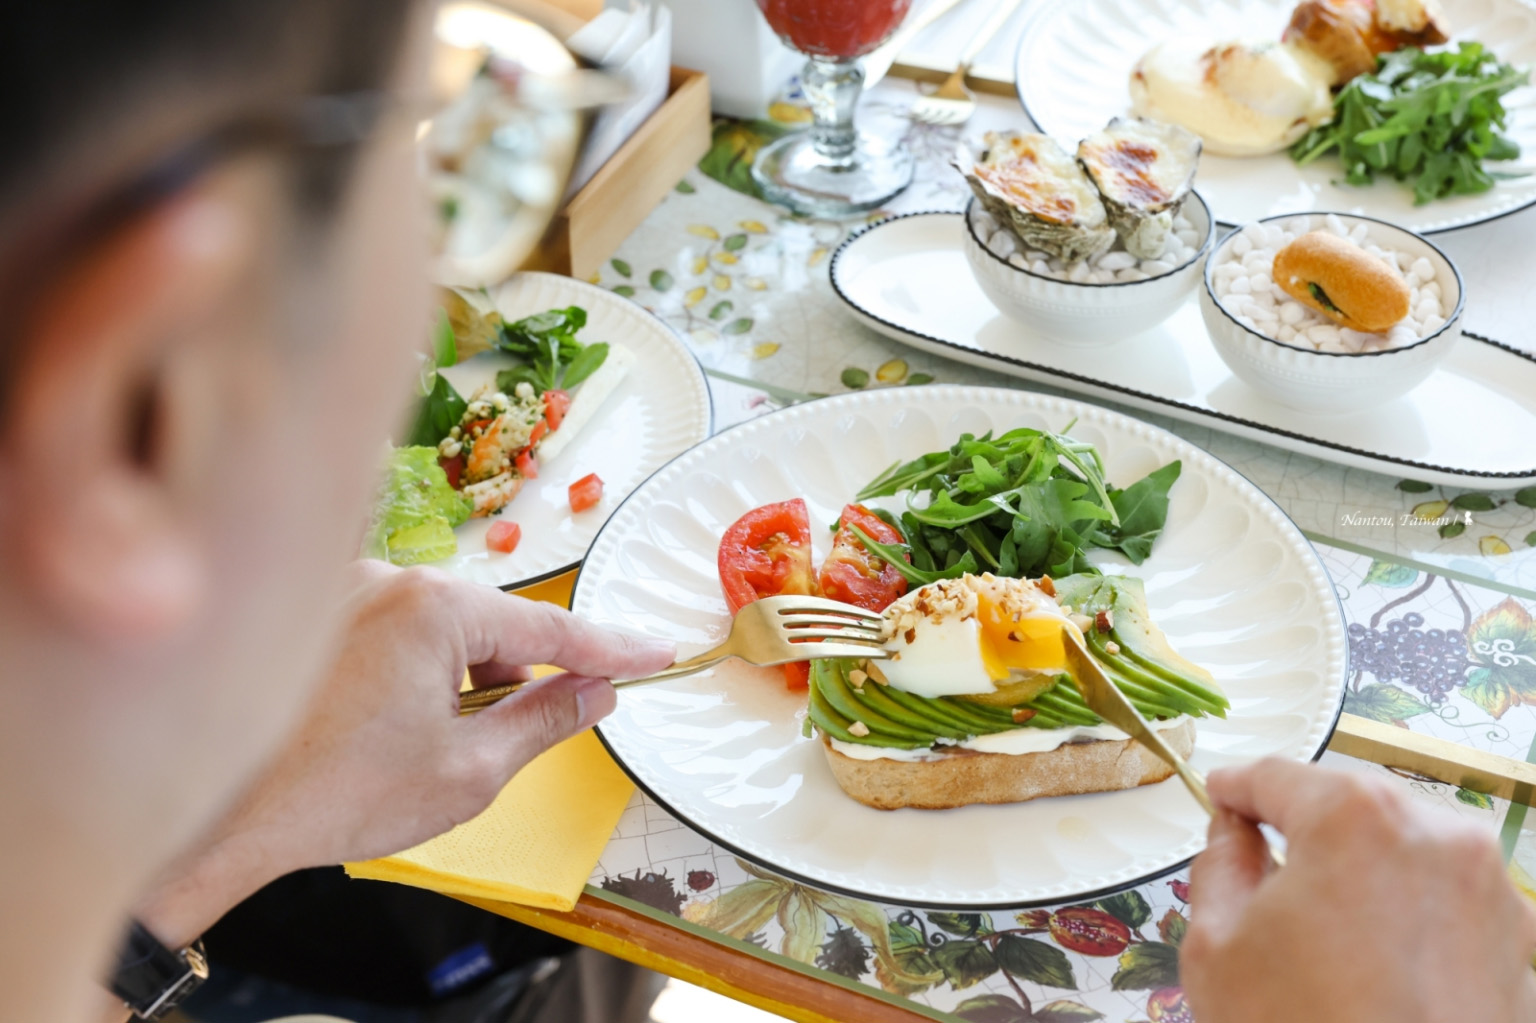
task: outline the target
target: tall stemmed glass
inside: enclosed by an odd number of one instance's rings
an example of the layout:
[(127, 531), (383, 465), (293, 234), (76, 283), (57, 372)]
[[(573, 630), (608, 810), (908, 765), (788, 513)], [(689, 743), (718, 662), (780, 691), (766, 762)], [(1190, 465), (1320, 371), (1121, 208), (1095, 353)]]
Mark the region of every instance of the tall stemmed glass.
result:
[(813, 116), (812, 126), (761, 149), (751, 171), (766, 198), (802, 213), (822, 217), (845, 217), (879, 207), (907, 187), (913, 176), (913, 156), (896, 141), (857, 131), (853, 114), (865, 77), (857, 59), (878, 47), (894, 32), (909, 8), (912, 0), (758, 0), (759, 8), (783, 42), (809, 57), (801, 82)]

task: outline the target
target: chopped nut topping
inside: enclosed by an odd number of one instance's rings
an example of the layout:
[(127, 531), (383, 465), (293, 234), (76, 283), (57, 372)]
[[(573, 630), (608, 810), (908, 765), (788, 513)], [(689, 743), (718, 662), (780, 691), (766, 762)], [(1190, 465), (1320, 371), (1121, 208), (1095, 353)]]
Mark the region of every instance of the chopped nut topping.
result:
[(1023, 642), (1023, 639), (1017, 632), (1011, 631), (1008, 634), (1008, 640), (1015, 642)]
[(869, 678), (880, 684), (888, 684), (888, 681), (875, 662), (871, 661), (866, 663), (866, 668)]
[(869, 728), (863, 721), (854, 721), (849, 727), (849, 733), (858, 737), (866, 737), (871, 733)]
[(1094, 620), (1085, 615), (1078, 613), (1069, 614), (1069, 619), (1078, 627), (1079, 631), (1085, 632), (1094, 626)]
[(1023, 724), (1032, 718), (1036, 712), (1032, 709), (1016, 707), (1012, 709), (1011, 717), (1015, 724)]
[(1107, 609), (1097, 612), (1094, 619), (1094, 626), (1101, 633), (1109, 633), (1113, 628), (1112, 611)]
[(1121, 649), (1118, 643), (1112, 640), (1106, 642), (1105, 647), (1106, 652), (1112, 656), (1119, 654)]
[(1052, 579), (1048, 575), (1044, 575), (1038, 580), (1037, 585), (1039, 589), (1048, 595), (1054, 597), (1056, 596), (1056, 590)]
[(910, 645), (915, 641), (916, 635), (915, 627), (907, 629), (904, 634), (905, 641)]
[(865, 671), (858, 669), (853, 669), (849, 674), (849, 680), (854, 687), (861, 687), (869, 676)]

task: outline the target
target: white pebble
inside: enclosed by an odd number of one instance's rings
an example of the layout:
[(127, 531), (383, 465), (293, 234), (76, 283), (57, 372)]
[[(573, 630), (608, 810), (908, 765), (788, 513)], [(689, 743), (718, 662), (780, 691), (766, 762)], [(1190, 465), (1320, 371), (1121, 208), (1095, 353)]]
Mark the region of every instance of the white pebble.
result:
[(1010, 230), (1000, 229), (991, 236), (987, 244), (994, 254), (1006, 258), (1018, 251), (1019, 246), (1016, 238)]
[(1269, 276), (1263, 273), (1254, 275), (1248, 279), (1251, 291), (1255, 294), (1270, 294), (1274, 289), (1273, 283)]
[(1438, 281), (1431, 280), (1421, 285), (1421, 295), (1432, 296), (1438, 300), (1442, 297), (1442, 291)]
[(1097, 284), (1103, 284), (1111, 282), (1113, 278), (1111, 274), (1102, 270), (1095, 269), (1089, 271), (1086, 279), (1086, 283)]
[(1034, 273), (1041, 275), (1048, 275), (1051, 271), (1048, 261), (1037, 257), (1030, 262), (1029, 269)]
[(1246, 272), (1251, 275), (1260, 272), (1268, 273), (1272, 271), (1273, 259), (1273, 254), (1267, 250), (1256, 250), (1245, 257), (1242, 264)]
[(1432, 280), (1435, 276), (1434, 267), (1427, 258), (1421, 257), (1413, 262), (1409, 268), (1410, 272), (1417, 275), (1421, 281), (1425, 281)]
[(1356, 225), (1349, 233), (1350, 240), (1357, 245), (1363, 245), (1368, 235), (1368, 226), (1362, 223)]
[(1231, 252), (1236, 258), (1241, 259), (1245, 257), (1251, 253), (1254, 247), (1252, 242), (1245, 232), (1238, 235), (1233, 241), (1231, 245)]
[(1347, 350), (1359, 351), (1369, 346), (1375, 335), (1348, 328), (1341, 328), (1339, 332), (1341, 341)]
[(1175, 237), (1184, 245), (1192, 248), (1198, 246), (1199, 237), (1197, 232), (1192, 229), (1187, 230), (1180, 230), (1175, 232)]
[(1173, 229), (1177, 232), (1181, 233), (1187, 231), (1194, 232), (1194, 225), (1182, 211), (1175, 216), (1173, 223)]
[(1422, 322), (1426, 322), (1432, 317), (1438, 317), (1442, 314), (1439, 300), (1433, 296), (1423, 296), (1418, 305), (1414, 307), (1413, 317)]
[(1217, 299), (1225, 305), (1225, 300), (1230, 293), (1231, 279), (1216, 279), (1214, 283), (1215, 285), (1215, 291)]
[(1279, 306), (1279, 318), (1283, 323), (1293, 326), (1299, 324), (1306, 318), (1307, 309), (1298, 302), (1294, 301), (1286, 301)]
[(1172, 271), (1174, 267), (1168, 263), (1161, 260), (1149, 260), (1142, 262), (1141, 269), (1150, 276), (1157, 276), (1166, 274)]
[(1029, 263), (1025, 256), (1020, 253), (1014, 253), (1006, 257), (1008, 262), (1015, 267), (1022, 269), (1029, 269)]
[(1120, 251), (1109, 251), (1099, 257), (1097, 264), (1099, 268), (1109, 271), (1118, 271), (1134, 267), (1137, 262), (1136, 258), (1129, 253), (1122, 250)]
[(1278, 328), (1277, 339), (1283, 342), (1288, 343), (1294, 342), (1298, 336), (1297, 332), (1292, 326), (1283, 324)]
[(1404, 277), (1405, 282), (1410, 289), (1416, 289), (1421, 286), (1422, 280), (1417, 273), (1410, 270)]
[(1392, 327), (1387, 335), (1390, 344), (1395, 347), (1408, 345), (1420, 340), (1416, 333), (1404, 323), (1400, 322)]
[(1253, 320), (1247, 316), (1239, 315), (1236, 318), (1239, 323), (1251, 330), (1257, 331), (1258, 328)]
[(1348, 237), (1349, 233), (1342, 220), (1334, 214), (1330, 213), (1325, 216), (1324, 224), (1327, 230), (1341, 237)]
[(1339, 329), (1331, 324), (1320, 324), (1309, 327), (1306, 332), (1307, 337), (1316, 344), (1322, 345), (1337, 344), (1340, 340), (1340, 334)]
[(1065, 264), (1058, 258), (1051, 258), (1048, 263), (1049, 268), (1052, 273), (1060, 274), (1066, 271)]
[(1028, 250), (1025, 254), (1032, 263), (1036, 261), (1047, 262), (1050, 258), (1045, 252), (1038, 250)]
[(1146, 280), (1149, 276), (1139, 269), (1134, 267), (1119, 271), (1116, 275), (1116, 279), (1122, 282), (1130, 282)]
[(1219, 280), (1231, 280), (1243, 275), (1243, 269), (1239, 263), (1231, 262), (1221, 264), (1214, 268), (1213, 273), (1213, 277)]
[(1230, 293), (1244, 295), (1251, 294), (1252, 289), (1249, 277), (1238, 276), (1232, 280), (1229, 289)]
[(1089, 272), (1089, 268), (1086, 262), (1079, 261), (1073, 265), (1068, 274), (1067, 279), (1072, 282), (1077, 283), (1082, 283), (1087, 280)]
[(1422, 336), (1427, 336), (1439, 330), (1445, 324), (1446, 320), (1439, 316), (1433, 316), (1426, 319), (1422, 325)]
[(1249, 299), (1242, 307), (1245, 314), (1256, 321), (1261, 321), (1271, 325), (1269, 329), (1273, 329), (1278, 323), (1278, 317), (1273, 308)]

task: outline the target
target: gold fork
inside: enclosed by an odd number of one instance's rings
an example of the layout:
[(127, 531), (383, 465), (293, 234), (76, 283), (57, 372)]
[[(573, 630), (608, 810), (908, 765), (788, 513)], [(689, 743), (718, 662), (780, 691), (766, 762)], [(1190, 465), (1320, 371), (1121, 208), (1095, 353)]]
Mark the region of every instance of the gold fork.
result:
[[(1112, 725), (1129, 735), (1174, 769), (1194, 798), (1208, 814), (1214, 816), (1216, 809), (1208, 793), (1204, 777), (1173, 750), (1156, 730), (1152, 729), (1130, 701), (1106, 675), (1086, 649), (1076, 632), (1067, 626), (1062, 626), (1061, 633), (1067, 661), (1077, 686), (1088, 708)], [(1284, 854), (1270, 842), (1268, 846), (1271, 861), (1276, 868), (1285, 864)]]
[[(821, 658), (848, 657), (883, 659), (890, 655), (883, 643), (883, 619), (880, 615), (849, 604), (817, 597), (788, 595), (763, 598), (743, 607), (734, 617), (730, 632), (723, 643), (651, 675), (613, 682), (615, 689), (669, 680), (703, 671), (733, 656), (755, 666), (772, 666)], [(528, 683), (516, 683), (461, 693), (458, 707), (461, 714), (478, 711), (515, 692)]]
[(976, 108), (975, 95), (965, 86), (965, 80), (974, 62), (989, 41), (1006, 24), (1022, 0), (998, 0), (997, 5), (987, 20), (972, 38), (961, 55), (955, 70), (934, 93), (919, 97), (913, 105), (912, 115), (915, 120), (936, 125), (960, 125), (969, 120)]

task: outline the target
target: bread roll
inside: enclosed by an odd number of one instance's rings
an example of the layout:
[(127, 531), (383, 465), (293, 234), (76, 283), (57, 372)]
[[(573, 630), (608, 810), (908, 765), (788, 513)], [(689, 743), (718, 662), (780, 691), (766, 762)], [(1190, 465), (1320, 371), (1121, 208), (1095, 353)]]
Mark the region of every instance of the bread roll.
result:
[[(908, 808), (943, 809), (975, 804), (1013, 803), (1043, 797), (1127, 789), (1168, 779), (1174, 771), (1144, 747), (1131, 740), (1098, 740), (1065, 744), (1045, 752), (1021, 754), (984, 753), (952, 746), (932, 759), (917, 761), (886, 759), (861, 760), (842, 755), (825, 735), (821, 738), (830, 769), (841, 788), (855, 800), (878, 809)], [(1159, 733), (1180, 756), (1188, 757), (1193, 750), (1195, 731), (1193, 719)]]
[(1327, 231), (1312, 231), (1292, 241), (1277, 253), (1273, 262), (1273, 280), (1285, 293), (1341, 325), (1364, 332), (1382, 333), (1409, 315), (1411, 295), (1407, 284), (1394, 267), (1351, 242)]

